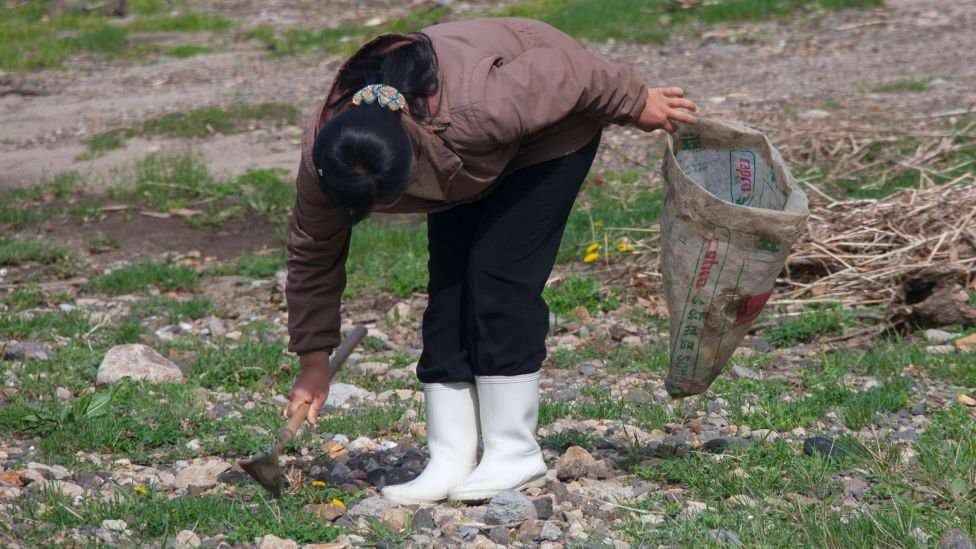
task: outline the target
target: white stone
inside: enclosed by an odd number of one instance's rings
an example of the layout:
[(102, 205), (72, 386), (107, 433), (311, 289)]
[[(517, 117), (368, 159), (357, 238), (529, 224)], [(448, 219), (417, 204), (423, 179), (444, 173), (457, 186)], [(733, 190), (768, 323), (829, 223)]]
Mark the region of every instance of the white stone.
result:
[(697, 515), (707, 510), (707, 506), (704, 502), (690, 501), (685, 502), (685, 506), (680, 513), (681, 517), (686, 519)]
[(929, 329), (924, 331), (924, 336), (927, 341), (931, 343), (938, 344), (947, 343), (952, 341), (958, 337), (958, 334), (956, 334), (942, 330), (936, 329)]
[(173, 549), (195, 549), (201, 547), (201, 540), (195, 533), (189, 530), (182, 530), (177, 535), (173, 544)]
[(126, 377), (136, 380), (144, 380), (154, 383), (184, 383), (184, 376), (180, 369), (172, 362), (161, 355), (150, 347), (140, 344), (128, 344), (113, 347), (106, 354), (97, 372), (96, 383), (100, 385), (113, 384)]
[(57, 493), (61, 493), (71, 498), (83, 496), (85, 492), (83, 488), (77, 484), (68, 481), (50, 480), (46, 481), (34, 482), (29, 485), (30, 492), (37, 494), (45, 491), (49, 491)]
[(120, 532), (124, 532), (127, 528), (127, 524), (124, 520), (119, 520), (107, 519), (102, 521), (101, 527), (111, 531)]
[(338, 407), (352, 399), (361, 399), (366, 398), (372, 395), (369, 391), (353, 385), (342, 383), (335, 383), (330, 386), (328, 398), (326, 402), (326, 406), (331, 406)]
[(258, 549), (298, 549), (298, 545), (295, 541), (288, 539), (282, 539), (270, 534), (268, 534), (261, 539), (258, 545)]
[(206, 462), (189, 465), (178, 472), (175, 479), (175, 485), (179, 488), (187, 489), (191, 486), (205, 488), (213, 486), (217, 483), (217, 477), (222, 473), (231, 467), (231, 464), (221, 460), (215, 459)]
[(804, 120), (819, 119), (829, 118), (832, 114), (828, 111), (819, 109), (811, 109), (799, 114), (799, 118)]

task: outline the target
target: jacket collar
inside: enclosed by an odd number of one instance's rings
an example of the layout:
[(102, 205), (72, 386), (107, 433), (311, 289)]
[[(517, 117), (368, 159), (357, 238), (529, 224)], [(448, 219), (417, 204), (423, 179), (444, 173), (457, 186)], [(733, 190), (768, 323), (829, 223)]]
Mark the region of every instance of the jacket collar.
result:
[[(403, 126), (414, 147), (414, 167), (406, 193), (429, 200), (445, 200), (452, 180), (462, 166), (460, 158), (446, 144), (439, 134), (450, 126), (449, 107), (442, 83), (436, 97), (430, 101), (431, 116), (423, 120), (417, 120), (408, 115), (402, 117)], [(303, 135), (303, 154), (302, 167), (317, 178), (312, 152), (316, 135), (330, 117), (328, 106), (339, 93), (338, 82), (357, 52), (340, 67), (335, 76), (327, 98), (321, 106), (315, 109)], [(411, 41), (410, 35), (399, 33), (386, 33), (378, 36), (367, 42), (359, 51), (375, 48), (390, 51)], [(439, 73), (439, 82), (444, 83), (443, 73)]]

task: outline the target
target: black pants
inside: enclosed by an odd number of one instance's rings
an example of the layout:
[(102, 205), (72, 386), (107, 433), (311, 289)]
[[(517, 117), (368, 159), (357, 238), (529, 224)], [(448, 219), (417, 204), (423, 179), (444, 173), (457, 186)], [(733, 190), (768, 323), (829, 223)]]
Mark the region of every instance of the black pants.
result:
[(428, 216), (429, 250), (429, 303), (423, 318), (423, 351), (418, 368), (418, 378), (425, 383), (474, 381), (474, 375), (514, 376), (538, 371), (546, 355), (545, 340), (549, 327), (549, 311), (542, 297), (542, 290), (552, 270), (570, 211), (596, 154), (600, 135), (580, 150), (567, 156), (517, 170), (504, 178), (493, 192), (482, 200)]

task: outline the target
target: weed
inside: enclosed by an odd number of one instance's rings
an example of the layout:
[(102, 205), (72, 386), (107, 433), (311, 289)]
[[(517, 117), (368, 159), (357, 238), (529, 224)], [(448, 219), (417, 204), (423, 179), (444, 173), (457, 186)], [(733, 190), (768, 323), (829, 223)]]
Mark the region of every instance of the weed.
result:
[(571, 446), (577, 446), (589, 449), (596, 448), (596, 439), (590, 434), (573, 429), (568, 429), (554, 433), (543, 438), (541, 442), (541, 447), (562, 453)]
[(54, 244), (49, 241), (38, 238), (21, 238), (0, 237), (0, 266), (7, 265), (19, 265), (31, 263), (51, 264), (69, 259), (71, 255), (68, 248)]
[(187, 58), (211, 53), (215, 50), (209, 47), (187, 44), (189, 45), (184, 45), (171, 47), (164, 50), (164, 54), (172, 57), (181, 58)]
[(52, 340), (54, 336), (69, 337), (75, 337), (90, 331), (92, 325), (87, 315), (76, 311), (66, 313), (60, 312), (46, 312), (29, 315), (6, 315), (0, 316), (0, 336), (18, 340), (35, 339)]
[(284, 249), (276, 249), (266, 253), (240, 255), (234, 263), (217, 265), (211, 267), (206, 270), (205, 274), (209, 276), (222, 276), (233, 275), (257, 278), (265, 278), (274, 276), (279, 271), (286, 267), (286, 253)]
[(148, 261), (116, 269), (109, 273), (94, 277), (83, 287), (88, 291), (116, 295), (140, 292), (155, 288), (164, 292), (181, 290), (190, 291), (196, 287), (198, 275), (191, 267), (152, 261)]
[(427, 267), (428, 256), (425, 225), (384, 225), (374, 219), (369, 219), (353, 229), (347, 268), (349, 283), (346, 291), (348, 295), (357, 295), (369, 288), (384, 288), (390, 290), (397, 295), (405, 297), (426, 287), (428, 274)]
[(268, 345), (248, 341), (236, 347), (222, 347), (207, 349), (199, 354), (189, 375), (200, 382), (202, 386), (210, 388), (222, 388), (223, 390), (256, 389), (261, 385), (272, 384), (285, 390), (287, 383), (293, 380), (297, 370), (297, 360), (284, 354), (284, 345), (277, 343)]
[(17, 312), (29, 309), (49, 306), (55, 303), (68, 299), (68, 296), (61, 294), (50, 294), (36, 286), (26, 286), (11, 290), (3, 297), (2, 304), (9, 312)]
[(215, 308), (212, 302), (206, 297), (194, 297), (184, 300), (163, 296), (158, 296), (144, 299), (133, 304), (130, 308), (131, 314), (140, 317), (156, 316), (165, 318), (167, 323), (173, 324), (186, 319), (195, 320), (213, 314)]
[(923, 92), (928, 90), (934, 78), (926, 78), (924, 79), (903, 79), (885, 83), (875, 86), (870, 90), (876, 93), (888, 93), (911, 92)]
[(543, 296), (550, 309), (557, 314), (565, 316), (571, 314), (576, 307), (583, 307), (592, 314), (613, 311), (619, 307), (620, 303), (613, 288), (603, 286), (599, 279), (588, 276), (576, 276), (572, 275), (567, 277), (558, 284), (546, 287), (543, 292)]
[(13, 230), (23, 229), (36, 225), (53, 214), (57, 213), (57, 208), (52, 208), (52, 202), (66, 197), (80, 188), (82, 181), (80, 175), (75, 172), (69, 172), (58, 176), (39, 185), (7, 192), (2, 197), (0, 201), (0, 225), (4, 225)]
[(853, 319), (849, 311), (839, 308), (821, 308), (802, 312), (799, 316), (787, 317), (777, 324), (762, 331), (762, 335), (772, 346), (791, 346), (799, 343), (812, 341), (816, 336), (838, 333), (853, 324)]
[(906, 378), (895, 378), (880, 386), (869, 389), (852, 397), (847, 403), (844, 416), (845, 423), (848, 428), (856, 431), (874, 423), (876, 415), (881, 412), (892, 413), (902, 409), (907, 404), (911, 389), (911, 381)]

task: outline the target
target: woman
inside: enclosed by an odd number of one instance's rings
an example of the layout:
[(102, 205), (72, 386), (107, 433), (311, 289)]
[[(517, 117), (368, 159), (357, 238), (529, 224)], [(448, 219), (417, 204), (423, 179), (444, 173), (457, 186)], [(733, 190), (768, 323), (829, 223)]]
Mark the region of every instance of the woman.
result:
[[(478, 500), (540, 482), (547, 470), (534, 434), (537, 422), (539, 369), (544, 358), (549, 312), (540, 294), (552, 269), (569, 212), (597, 151), (601, 130), (606, 123), (632, 124), (646, 131), (674, 129), (673, 121), (694, 122), (694, 105), (679, 88), (648, 89), (634, 68), (604, 61), (561, 32), (541, 22), (515, 18), (474, 20), (437, 25), (418, 33), (382, 35), (368, 43), (341, 67), (327, 98), (305, 131), (296, 205), (290, 223), (287, 294), (289, 313), (290, 350), (299, 354), (301, 369), (290, 396), (289, 415), (302, 403), (312, 403), (307, 419), (314, 424), (330, 388), (328, 353), (339, 343), (339, 306), (352, 227), (372, 212), (428, 212), (429, 255), (429, 303), (423, 318), (423, 350), (417, 374), (424, 385), (430, 462), (417, 480), (383, 489), (385, 497), (404, 504)], [(477, 462), (479, 430), (483, 439), (483, 458)]]

